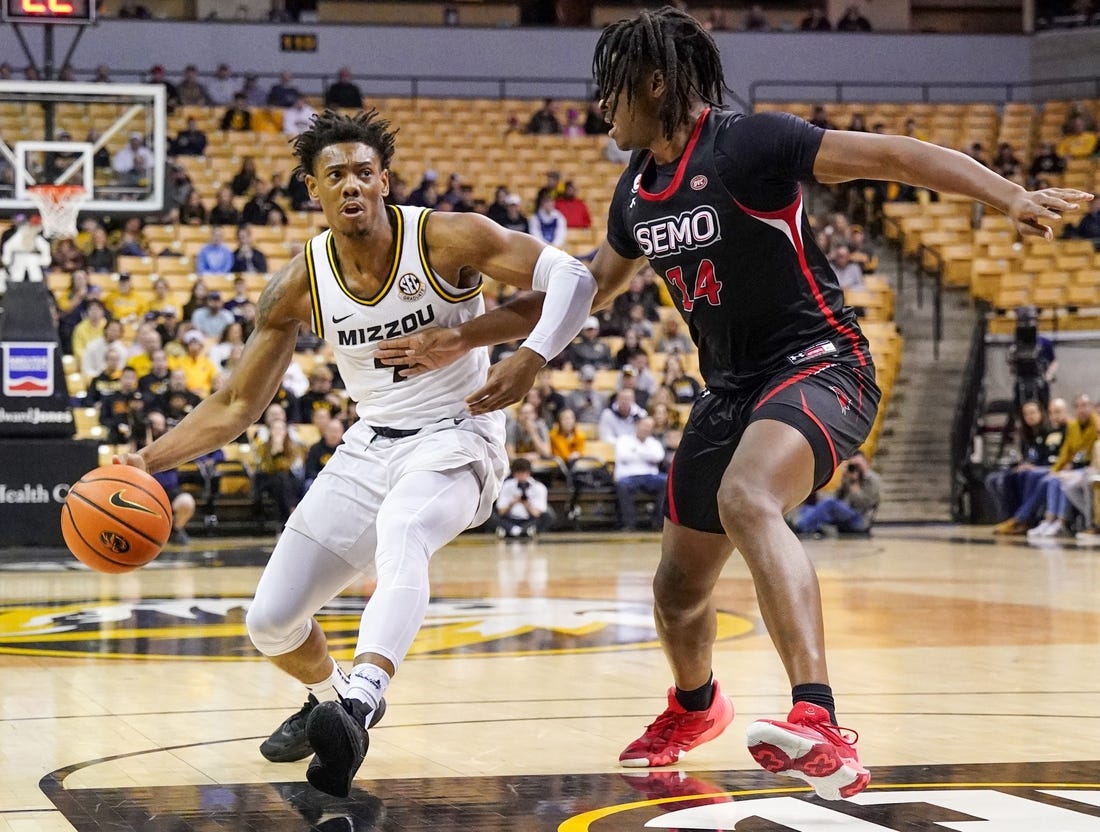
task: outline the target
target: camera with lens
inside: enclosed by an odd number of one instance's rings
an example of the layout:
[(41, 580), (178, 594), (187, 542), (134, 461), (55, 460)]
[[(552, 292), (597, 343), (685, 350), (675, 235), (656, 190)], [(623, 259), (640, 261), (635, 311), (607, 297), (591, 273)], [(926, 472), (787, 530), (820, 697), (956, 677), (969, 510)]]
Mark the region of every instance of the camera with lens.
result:
[(1016, 325), (1014, 339), (1008, 355), (1009, 365), (1015, 377), (1015, 395), (1017, 407), (1030, 400), (1039, 401), (1045, 406), (1049, 397), (1049, 390), (1045, 376), (1048, 368), (1046, 359), (1043, 357), (1038, 334), (1038, 310), (1030, 305), (1016, 309)]
[(528, 490), (530, 485), (529, 481), (518, 481), (517, 486), (521, 494), (521, 498), (526, 499)]

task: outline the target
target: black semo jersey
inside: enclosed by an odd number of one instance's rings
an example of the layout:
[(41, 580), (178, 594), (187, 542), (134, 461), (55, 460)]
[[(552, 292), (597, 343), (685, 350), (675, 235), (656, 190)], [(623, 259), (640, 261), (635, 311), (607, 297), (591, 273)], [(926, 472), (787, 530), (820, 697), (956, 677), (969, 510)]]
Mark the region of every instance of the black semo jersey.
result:
[(636, 153), (619, 181), (610, 207), (607, 240), (617, 254), (630, 259), (645, 256), (655, 271), (664, 278), (700, 352), (700, 368), (709, 389), (722, 392), (750, 391), (767, 377), (802, 365), (831, 362), (872, 369), (867, 345), (826, 256), (816, 244), (803, 208), (800, 181), (813, 179), (813, 165), (824, 131), (796, 117), (775, 112), (748, 116), (709, 108), (702, 114), (679, 161), (657, 166), (648, 151)]

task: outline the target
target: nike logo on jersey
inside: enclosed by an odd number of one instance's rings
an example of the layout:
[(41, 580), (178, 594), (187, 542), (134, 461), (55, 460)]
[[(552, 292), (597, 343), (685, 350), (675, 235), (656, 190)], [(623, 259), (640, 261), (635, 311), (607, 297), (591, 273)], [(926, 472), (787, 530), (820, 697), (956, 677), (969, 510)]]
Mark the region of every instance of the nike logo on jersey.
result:
[(338, 346), (347, 347), (353, 347), (397, 337), (413, 332), (435, 320), (434, 306), (430, 303), (427, 307), (419, 309), (399, 319), (380, 324), (359, 328), (338, 331)]
[(123, 498), (124, 489), (121, 489), (111, 495), (109, 499), (110, 504), (117, 507), (141, 512), (156, 516), (157, 512), (151, 510), (139, 504), (131, 502)]
[(341, 323), (354, 315), (354, 313), (351, 313), (340, 318), (336, 318), (333, 314), (332, 319), (332, 323), (337, 324)]

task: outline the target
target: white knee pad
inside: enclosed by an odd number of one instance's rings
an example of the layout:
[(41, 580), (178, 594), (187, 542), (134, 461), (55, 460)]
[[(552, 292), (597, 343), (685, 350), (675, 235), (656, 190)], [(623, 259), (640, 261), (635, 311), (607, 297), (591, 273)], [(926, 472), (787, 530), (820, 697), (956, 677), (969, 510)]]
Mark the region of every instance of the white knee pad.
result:
[(312, 615), (302, 620), (289, 620), (290, 616), (280, 615), (276, 611), (255, 600), (246, 613), (246, 625), (250, 639), (258, 651), (266, 656), (278, 656), (292, 652), (302, 645), (309, 637), (312, 627)]

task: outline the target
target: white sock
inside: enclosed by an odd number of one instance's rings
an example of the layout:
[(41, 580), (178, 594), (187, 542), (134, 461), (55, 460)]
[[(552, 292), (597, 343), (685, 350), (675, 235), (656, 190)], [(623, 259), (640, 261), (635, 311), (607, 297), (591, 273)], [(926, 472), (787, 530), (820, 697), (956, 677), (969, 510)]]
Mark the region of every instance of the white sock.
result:
[(350, 677), (350, 683), (345, 697), (358, 700), (367, 704), (371, 711), (376, 709), (386, 690), (391, 680), (389, 674), (378, 666), (366, 662), (355, 666)]
[(332, 664), (332, 671), (326, 679), (316, 683), (306, 685), (307, 688), (319, 702), (330, 701), (335, 701), (339, 698), (346, 697), (349, 685), (349, 679), (337, 662), (330, 657)]

